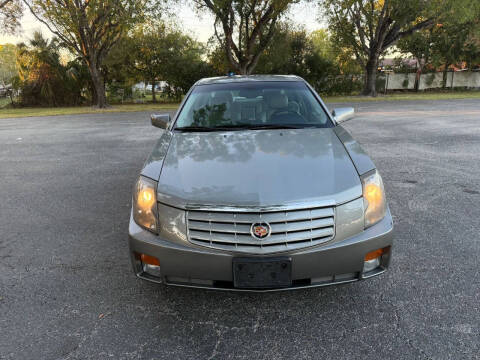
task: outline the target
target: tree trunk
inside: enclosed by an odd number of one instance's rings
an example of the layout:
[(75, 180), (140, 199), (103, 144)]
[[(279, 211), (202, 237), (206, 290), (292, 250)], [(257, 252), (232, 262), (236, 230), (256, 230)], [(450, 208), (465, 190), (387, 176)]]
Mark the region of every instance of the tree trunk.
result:
[(448, 68), (450, 64), (446, 63), (445, 66), (445, 68), (443, 74), (442, 84), (442, 88), (445, 89), (447, 84)]
[(417, 70), (416, 72), (414, 88), (415, 92), (418, 92), (419, 90), (420, 83), (423, 70), (423, 68), (421, 65)]
[(152, 102), (155, 103), (156, 101), (156, 93), (155, 84), (155, 80), (152, 80)]
[(95, 105), (99, 108), (106, 108), (107, 106), (105, 90), (105, 86), (103, 78), (99, 70), (94, 62), (88, 62), (88, 66), (95, 92), (96, 97), (95, 100), (96, 100)]
[(238, 68), (239, 74), (240, 75), (249, 75), (248, 72), (247, 68), (247, 64), (239, 64)]
[(91, 78), (90, 78), (88, 82), (88, 85), (91, 97), (91, 105), (94, 106), (96, 105), (97, 99), (96, 91), (95, 87)]
[(367, 63), (366, 68), (365, 80), (363, 93), (362, 94), (366, 96), (373, 96), (373, 97), (377, 96), (376, 85), (376, 81), (378, 62), (378, 58), (370, 58)]

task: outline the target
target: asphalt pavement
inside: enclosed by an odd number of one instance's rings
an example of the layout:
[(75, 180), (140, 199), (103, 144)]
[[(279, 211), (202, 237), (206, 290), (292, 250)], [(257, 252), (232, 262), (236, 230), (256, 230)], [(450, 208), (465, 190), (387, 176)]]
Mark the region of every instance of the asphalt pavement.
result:
[(136, 279), (131, 269), (128, 254), (127, 230), (133, 184), (144, 161), (161, 131), (150, 126), (147, 113), (131, 113), (0, 119), (0, 359), (407, 359), (480, 359), (480, 100), (452, 100), (448, 101), (380, 102), (354, 104), (359, 115), (344, 125), (371, 155), (382, 175), (395, 224), (395, 239), (391, 269), (380, 277), (347, 285), (276, 293), (247, 294), (165, 287)]

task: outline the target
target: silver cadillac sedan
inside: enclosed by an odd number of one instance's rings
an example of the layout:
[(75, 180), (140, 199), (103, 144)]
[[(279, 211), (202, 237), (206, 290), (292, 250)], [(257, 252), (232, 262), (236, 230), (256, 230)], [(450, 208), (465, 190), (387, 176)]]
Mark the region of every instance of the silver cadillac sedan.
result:
[(335, 109), (330, 113), (320, 97), (308, 83), (296, 76), (231, 76), (202, 79), (195, 84), (186, 96), (175, 115), (152, 115), (152, 125), (163, 130), (135, 185), (129, 230), (129, 244), (134, 272), (141, 279), (171, 285), (242, 291), (265, 291), (322, 286), (352, 282), (369, 278), (385, 272), (389, 265), (393, 235), (393, 225), (381, 177), (374, 164), (360, 146), (340, 124), (354, 115), (353, 108)]

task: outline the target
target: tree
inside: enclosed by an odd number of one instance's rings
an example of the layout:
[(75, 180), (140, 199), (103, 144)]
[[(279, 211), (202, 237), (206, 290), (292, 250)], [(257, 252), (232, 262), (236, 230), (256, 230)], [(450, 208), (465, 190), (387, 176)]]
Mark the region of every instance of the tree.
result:
[(310, 38), (315, 52), (322, 56), (322, 57), (331, 61), (336, 61), (336, 53), (333, 45), (329, 35), (326, 29), (319, 29), (314, 31), (310, 34)]
[(105, 83), (110, 97), (114, 97), (117, 95), (121, 95), (123, 99), (133, 96), (133, 86), (140, 81), (144, 80), (143, 77), (140, 77), (135, 68), (135, 61), (136, 56), (135, 51), (135, 45), (130, 31), (121, 38), (112, 48), (104, 60), (101, 68)]
[(186, 93), (191, 86), (200, 78), (214, 75), (213, 69), (204, 59), (206, 55), (205, 45), (196, 41), (175, 27), (159, 21), (149, 21), (137, 26), (119, 41), (105, 60), (104, 72), (109, 81), (115, 80), (130, 84), (132, 80), (149, 82), (152, 86), (152, 100), (156, 102), (156, 91), (154, 84), (160, 81), (166, 84), (163, 90), (167, 96), (177, 98)]
[(75, 53), (85, 62), (88, 67), (92, 82), (96, 95), (95, 103), (100, 108), (106, 107), (105, 85), (101, 69), (102, 63), (111, 49), (134, 24), (141, 20), (146, 8), (148, 0), (57, 0), (53, 1), (35, 0), (23, 0), (34, 16), (48, 27), (69, 49)]
[(0, 0), (0, 21), (1, 27), (0, 32), (8, 33), (10, 34), (15, 33), (19, 29), (20, 25), (20, 20), (23, 14), (22, 0)]
[(463, 61), (467, 62), (467, 57), (469, 57), (468, 50), (473, 52), (473, 48), (468, 48), (466, 44), (470, 34), (472, 32), (474, 23), (472, 22), (460, 23), (462, 22), (451, 21), (438, 25), (432, 33), (432, 59), (433, 63), (436, 67), (443, 66), (443, 88), (445, 88), (447, 84), (447, 74), (450, 66), (459, 63)]
[(431, 63), (432, 55), (432, 50), (433, 32), (435, 27), (431, 27), (415, 33), (408, 37), (399, 40), (397, 44), (397, 48), (404, 54), (412, 54), (415, 58), (417, 62), (418, 67), (414, 87), (417, 92), (420, 84), (420, 76), (424, 71), (425, 67)]
[(419, 75), (423, 70), (428, 63), (435, 68), (443, 67), (444, 71), (443, 84), (446, 88), (447, 72), (450, 66), (464, 62), (471, 67), (474, 66), (475, 61), (480, 58), (480, 44), (474, 40), (479, 29), (479, 21), (477, 15), (476, 17), (464, 19), (457, 17), (451, 17), (443, 22), (432, 27), (418, 32), (412, 36), (399, 41), (397, 46), (400, 51), (406, 54), (411, 53), (416, 58), (419, 65)]
[(463, 49), (464, 53), (464, 59), (469, 69), (473, 69), (480, 66), (480, 21), (478, 16), (474, 28), (470, 33), (467, 39)]
[(310, 35), (314, 50), (317, 53), (324, 59), (336, 65), (340, 74), (358, 74), (361, 69), (355, 61), (353, 53), (350, 49), (340, 45), (332, 40), (332, 37), (326, 29), (320, 29), (313, 31)]
[[(172, 53), (180, 51), (180, 49), (175, 49), (174, 45), (167, 43), (167, 29), (164, 23), (151, 23), (140, 25), (133, 33), (131, 39), (132, 46), (131, 47), (134, 53), (134, 68), (140, 77), (151, 84), (152, 92), (152, 101), (156, 103), (156, 83), (164, 73), (171, 59)], [(180, 36), (183, 34), (175, 32), (172, 37)]]
[(337, 68), (332, 60), (326, 56), (325, 48), (319, 48), (319, 43), (315, 41), (315, 35), (308, 34), (304, 28), (288, 22), (282, 22), (277, 25), (277, 28), (270, 44), (265, 51), (259, 62), (255, 72), (259, 73), (274, 74), (292, 74), (300, 76), (312, 83), (316, 83), (327, 76), (338, 72)]
[(211, 69), (202, 58), (205, 54), (205, 50), (204, 46), (179, 30), (173, 27), (170, 27), (160, 22), (151, 22), (141, 26), (133, 32), (131, 40), (133, 44), (134, 62), (134, 68), (140, 77), (149, 81), (152, 85), (152, 100), (156, 102), (155, 93), (155, 83), (159, 81), (167, 82), (169, 95), (173, 97), (178, 97), (186, 93), (191, 86), (199, 79), (213, 74)]
[(417, 61), (418, 65), (422, 71), (425, 66), (431, 62), (432, 56), (432, 50), (435, 26), (430, 28), (420, 31), (408, 37), (399, 40), (396, 46), (400, 52), (406, 55), (410, 54), (414, 56)]
[(41, 33), (36, 32), (31, 40), (27, 44), (23, 43), (17, 45), (17, 64), (18, 70), (17, 87), (21, 89), (20, 96), (20, 103), (25, 106), (52, 106), (79, 105), (82, 100), (81, 92), (84, 84), (81, 79), (75, 76), (74, 67), (72, 63), (66, 64), (62, 64), (60, 58), (60, 51), (61, 47), (60, 42), (56, 39), (49, 40), (44, 38)]
[[(341, 68), (337, 60), (336, 50), (333, 46), (325, 32), (318, 32), (308, 33), (303, 27), (290, 22), (283, 21), (278, 23), (270, 44), (263, 52), (253, 73), (266, 74), (292, 74), (300, 76), (305, 79), (315, 87), (317, 91), (331, 94), (348, 93), (352, 91), (352, 84), (351, 77), (347, 78), (341, 75)], [(210, 63), (218, 73), (226, 73), (228, 66), (228, 62), (221, 46), (217, 43), (215, 47), (208, 57)]]
[(214, 70), (217, 75), (227, 75), (230, 70), (231, 70), (231, 66), (227, 58), (223, 45), (218, 43), (217, 39), (211, 38), (208, 44), (208, 48), (209, 50), (207, 55), (208, 63)]
[(186, 93), (195, 82), (202, 78), (215, 75), (213, 68), (204, 60), (206, 53), (205, 45), (196, 41), (189, 36), (177, 31), (172, 32), (167, 32), (162, 40), (165, 49), (169, 49), (169, 54), (166, 54), (166, 61), (164, 69), (160, 75), (160, 79), (166, 82), (168, 95), (173, 98), (177, 98)]
[[(423, 29), (433, 26), (437, 21), (446, 15), (453, 16), (464, 16), (459, 11), (468, 12), (467, 6), (472, 0), (457, 1), (447, 0), (320, 0), (325, 10), (329, 25), (336, 41), (353, 49), (356, 59), (365, 70), (365, 81), (363, 95), (376, 96), (376, 77), (379, 58), (399, 40)], [(453, 3), (458, 11), (454, 12)]]
[(216, 37), (224, 49), (227, 58), (233, 70), (241, 74), (251, 74), (258, 62), (259, 58), (270, 42), (274, 34), (277, 22), (282, 15), (287, 11), (290, 5), (299, 0), (194, 0), (200, 9), (208, 9), (215, 17), (214, 28)]
[(10, 83), (12, 78), (17, 74), (16, 65), (16, 46), (12, 44), (5, 44), (0, 46), (0, 81), (1, 85), (5, 86)]

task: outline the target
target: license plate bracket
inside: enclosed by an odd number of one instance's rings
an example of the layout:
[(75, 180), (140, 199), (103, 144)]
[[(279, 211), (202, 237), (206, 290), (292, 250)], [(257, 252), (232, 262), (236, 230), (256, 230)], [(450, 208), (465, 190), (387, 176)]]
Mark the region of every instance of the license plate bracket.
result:
[(292, 285), (292, 278), (291, 274), (292, 270), (292, 261), (290, 257), (255, 258), (239, 257), (232, 260), (233, 270), (234, 288), (257, 289), (267, 289), (289, 287)]

